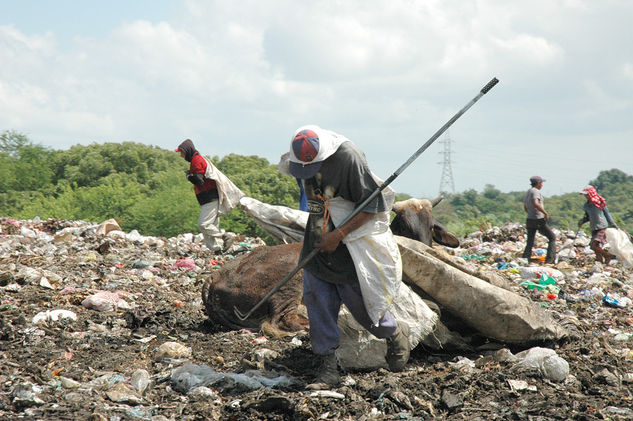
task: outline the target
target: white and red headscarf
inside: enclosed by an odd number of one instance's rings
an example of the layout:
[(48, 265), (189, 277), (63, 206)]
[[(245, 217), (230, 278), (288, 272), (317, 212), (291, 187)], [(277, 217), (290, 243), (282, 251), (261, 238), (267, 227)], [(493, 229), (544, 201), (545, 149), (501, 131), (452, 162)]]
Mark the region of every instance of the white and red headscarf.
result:
[(606, 205), (606, 201), (603, 197), (599, 195), (594, 187), (590, 185), (586, 185), (583, 189), (581, 193), (587, 195), (590, 202), (600, 209), (604, 209)]

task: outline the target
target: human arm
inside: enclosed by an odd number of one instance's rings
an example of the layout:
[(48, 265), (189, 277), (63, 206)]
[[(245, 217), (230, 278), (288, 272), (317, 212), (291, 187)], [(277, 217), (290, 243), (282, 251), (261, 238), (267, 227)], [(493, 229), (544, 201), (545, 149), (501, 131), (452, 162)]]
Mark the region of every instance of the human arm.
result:
[(536, 209), (544, 214), (545, 221), (546, 220), (550, 219), (548, 214), (542, 205), (540, 200), (539, 198), (535, 198), (534, 197), (533, 202), (535, 209)]
[(376, 214), (361, 211), (351, 219), (341, 226), (323, 235), (320, 241), (314, 245), (322, 251), (327, 253), (331, 253), (335, 250), (346, 235), (365, 224), (367, 222), (376, 216)]
[(196, 153), (192, 159), (189, 171), (187, 173), (187, 179), (193, 184), (197, 186), (203, 186), (205, 178), (204, 175), (206, 171), (207, 164), (203, 157)]
[(617, 225), (610, 214), (610, 213), (607, 207), (605, 206), (603, 209), (604, 214), (606, 219), (609, 224), (609, 226), (617, 228)]
[(578, 227), (580, 228), (584, 223), (589, 221), (589, 216), (586, 210), (582, 218), (578, 221)]
[(200, 186), (204, 184), (204, 175), (199, 173), (187, 173), (187, 179), (193, 184), (197, 186)]

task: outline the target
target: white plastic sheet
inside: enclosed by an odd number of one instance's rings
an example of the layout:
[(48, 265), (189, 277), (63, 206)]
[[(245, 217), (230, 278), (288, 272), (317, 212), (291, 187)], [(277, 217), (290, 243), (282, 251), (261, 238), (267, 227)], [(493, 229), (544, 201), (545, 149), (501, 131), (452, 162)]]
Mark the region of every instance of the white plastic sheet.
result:
[(292, 209), (285, 206), (277, 206), (267, 204), (250, 197), (242, 197), (240, 200), (240, 206), (244, 212), (254, 219), (258, 224), (273, 236), (284, 243), (300, 242), (303, 241), (304, 233), (308, 218), (309, 213), (304, 211)]
[(244, 197), (244, 193), (227, 177), (219, 170), (217, 169), (209, 159), (205, 157), (207, 164), (207, 168), (204, 177), (208, 179), (211, 179), (216, 181), (219, 196), (219, 214), (222, 215), (231, 211), (234, 207), (238, 205), (241, 198)]

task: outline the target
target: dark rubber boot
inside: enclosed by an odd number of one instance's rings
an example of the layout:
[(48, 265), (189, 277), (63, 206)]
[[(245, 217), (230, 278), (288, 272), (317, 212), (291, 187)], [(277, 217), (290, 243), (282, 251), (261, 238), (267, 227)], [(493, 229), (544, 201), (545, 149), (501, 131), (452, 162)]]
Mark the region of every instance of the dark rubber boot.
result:
[(386, 340), (388, 347), (386, 358), (389, 368), (393, 372), (399, 372), (403, 370), (409, 358), (410, 353), (409, 340), (409, 326), (405, 323), (398, 323), (398, 326), (393, 335)]
[(321, 366), (319, 369), (319, 373), (315, 379), (314, 383), (324, 383), (330, 386), (337, 386), (340, 382), (340, 377), (338, 369), (336, 355), (334, 354), (329, 354), (322, 357), (323, 358)]

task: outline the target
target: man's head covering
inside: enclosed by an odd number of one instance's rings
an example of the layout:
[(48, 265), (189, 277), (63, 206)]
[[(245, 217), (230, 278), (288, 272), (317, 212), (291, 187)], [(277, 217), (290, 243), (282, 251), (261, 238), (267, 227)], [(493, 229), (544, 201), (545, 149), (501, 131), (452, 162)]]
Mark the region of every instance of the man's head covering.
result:
[(321, 167), (323, 161), (336, 152), (339, 146), (348, 139), (332, 131), (326, 130), (314, 125), (309, 125), (298, 128), (291, 141), (289, 155), (289, 171), (291, 175), (297, 178), (304, 179), (314, 177)]
[(192, 159), (194, 155), (197, 151), (193, 143), (190, 139), (187, 139), (181, 143), (175, 150), (177, 152), (183, 152), (185, 155), (185, 160), (189, 162), (191, 162)]
[(581, 194), (588, 195), (588, 200), (594, 204), (594, 205), (600, 209), (604, 209), (606, 205), (606, 201), (603, 197), (599, 195), (594, 186), (588, 185), (582, 189)]
[(539, 176), (534, 176), (530, 177), (530, 182), (532, 186), (534, 186), (540, 182), (544, 182), (547, 181), (543, 178)]

